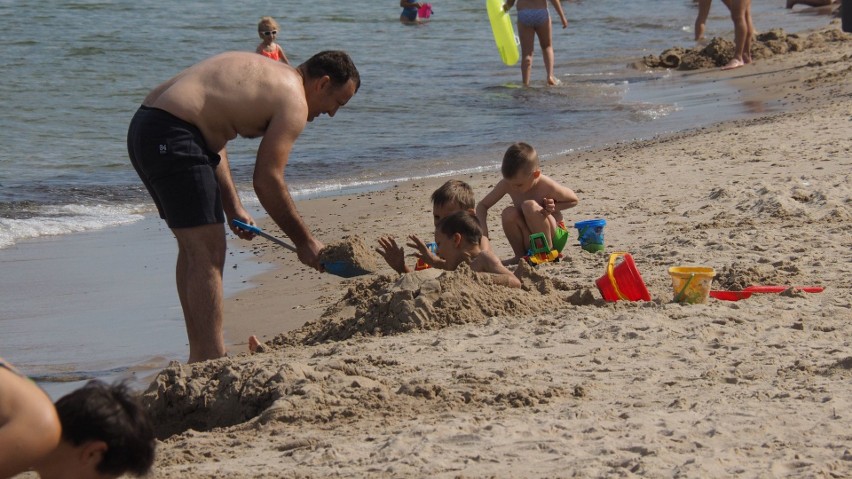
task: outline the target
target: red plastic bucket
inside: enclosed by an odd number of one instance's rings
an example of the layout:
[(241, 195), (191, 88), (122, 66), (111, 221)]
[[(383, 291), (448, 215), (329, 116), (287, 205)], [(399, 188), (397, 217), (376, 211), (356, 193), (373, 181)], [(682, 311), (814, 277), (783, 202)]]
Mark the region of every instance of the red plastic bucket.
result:
[[(631, 255), (625, 252), (615, 252), (610, 255), (606, 273), (595, 281), (604, 301), (613, 302), (620, 300), (635, 301), (650, 301), (651, 297)], [(623, 257), (622, 261), (616, 266), (616, 262), (619, 257)]]

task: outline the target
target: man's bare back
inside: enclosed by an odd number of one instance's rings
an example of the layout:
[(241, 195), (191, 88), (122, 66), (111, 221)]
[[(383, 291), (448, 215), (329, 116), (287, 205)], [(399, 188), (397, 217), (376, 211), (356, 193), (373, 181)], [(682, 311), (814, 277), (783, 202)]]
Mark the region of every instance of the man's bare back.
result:
[(295, 68), (246, 52), (229, 52), (212, 57), (193, 66), (155, 88), (143, 101), (143, 105), (164, 110), (196, 126), (203, 134), (209, 148), (213, 151), (219, 151), (231, 140), (238, 136), (253, 138), (263, 136), (273, 117), (284, 112), (298, 124), (301, 118), (300, 132), (308, 118), (308, 109), (301, 75)]

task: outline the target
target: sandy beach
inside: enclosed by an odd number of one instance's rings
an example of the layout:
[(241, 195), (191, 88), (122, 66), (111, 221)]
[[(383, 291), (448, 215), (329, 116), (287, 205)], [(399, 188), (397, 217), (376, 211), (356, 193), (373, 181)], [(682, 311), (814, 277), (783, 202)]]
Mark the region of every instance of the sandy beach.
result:
[[(523, 269), (523, 290), (502, 289), (464, 268), (438, 276), (432, 271), (399, 276), (383, 263), (379, 273), (349, 280), (315, 272), (299, 264), (294, 254), (258, 237), (247, 253), (274, 267), (254, 280), (256, 286), (227, 299), (225, 326), (231, 357), (193, 365), (171, 363), (143, 394), (161, 436), (153, 478), (230, 477), (849, 477), (852, 473), (852, 160), (852, 40), (769, 57), (735, 71), (703, 70), (688, 73), (738, 85), (744, 107), (757, 113), (782, 104), (785, 111), (657, 138), (573, 153), (542, 163), (543, 172), (575, 190), (581, 204), (565, 213), (567, 223), (605, 217), (606, 252), (590, 254), (576, 246), (576, 230), (561, 262)], [(433, 237), (430, 195), (447, 177), (396, 185), (383, 191), (299, 202), (298, 208), (319, 239), (328, 242), (356, 234), (373, 246), (380, 235)], [(823, 286), (822, 294), (791, 289), (732, 302), (713, 299), (695, 305), (674, 303), (669, 266), (700, 265), (715, 268), (714, 290), (738, 290), (750, 285)], [(610, 252), (630, 252), (653, 300), (604, 302), (594, 282), (605, 273)], [(490, 217), (492, 247), (502, 258), (511, 254), (496, 213), (509, 202), (505, 198)], [(479, 199), (499, 180), (499, 171), (465, 176)], [(255, 333), (267, 344), (264, 352), (249, 354), (245, 339)], [(284, 235), (268, 221), (261, 225), (280, 238)]]

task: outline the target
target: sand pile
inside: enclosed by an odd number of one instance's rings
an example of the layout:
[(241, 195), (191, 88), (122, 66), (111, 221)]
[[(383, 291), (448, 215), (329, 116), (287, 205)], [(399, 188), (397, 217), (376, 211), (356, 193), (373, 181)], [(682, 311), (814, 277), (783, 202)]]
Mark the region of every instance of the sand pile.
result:
[(427, 270), (406, 274), (399, 277), (381, 276), (370, 281), (356, 282), (341, 300), (327, 309), (320, 319), (292, 332), (280, 335), (271, 342), (273, 347), (300, 344), (315, 344), (331, 341), (340, 341), (356, 336), (386, 335), (416, 330), (436, 330), (455, 324), (480, 323), (491, 317), (508, 315), (521, 316), (533, 314), (563, 305), (568, 301), (561, 292), (568, 288), (562, 283), (533, 272), (527, 266), (522, 266), (523, 290), (495, 286), (488, 275), (475, 273), (465, 263), (455, 271), (441, 273), (434, 270)]
[[(372, 377), (359, 377), (352, 359), (319, 369), (304, 364), (288, 363), (276, 358), (276, 350), (286, 346), (315, 345), (361, 337), (391, 335), (416, 330), (438, 330), (452, 325), (483, 324), (493, 317), (524, 318), (574, 304), (595, 304), (594, 295), (586, 288), (580, 288), (567, 295), (568, 284), (537, 271), (525, 264), (520, 265), (524, 288), (518, 289), (495, 286), (488, 275), (475, 273), (465, 264), (450, 272), (427, 270), (403, 275), (397, 278), (386, 276), (355, 281), (343, 298), (328, 308), (319, 320), (274, 338), (262, 361), (253, 359), (259, 356), (229, 358), (192, 365), (172, 364), (160, 373), (144, 395), (144, 400), (158, 427), (157, 436), (164, 437), (191, 429), (202, 430), (239, 424), (255, 418), (263, 422), (273, 419), (280, 421), (328, 421), (333, 419), (322, 405), (357, 396), (359, 407), (382, 408), (388, 392)], [(412, 396), (435, 395), (435, 391), (414, 386), (402, 393)]]
[(340, 262), (350, 265), (355, 269), (367, 272), (375, 272), (377, 268), (375, 255), (371, 249), (367, 246), (363, 238), (357, 235), (345, 236), (340, 240), (325, 246), (320, 253), (320, 263), (325, 264)]
[[(673, 47), (662, 52), (659, 56), (655, 55), (647, 56), (633, 66), (643, 68), (670, 68), (680, 70), (693, 70), (725, 66), (734, 56), (734, 45), (731, 41), (716, 37), (711, 40), (706, 46), (693, 48)], [(771, 57), (777, 55), (801, 51), (831, 42), (849, 41), (852, 36), (835, 29), (827, 30), (813, 33), (804, 37), (794, 34), (785, 34), (782, 29), (775, 29), (756, 35), (751, 51), (752, 58), (757, 60)]]

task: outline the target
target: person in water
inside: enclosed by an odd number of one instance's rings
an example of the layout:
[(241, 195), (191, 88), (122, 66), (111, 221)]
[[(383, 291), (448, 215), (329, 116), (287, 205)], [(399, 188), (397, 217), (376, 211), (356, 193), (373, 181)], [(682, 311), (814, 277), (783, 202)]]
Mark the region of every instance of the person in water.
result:
[[(547, 85), (556, 85), (560, 82), (554, 75), (554, 54), (552, 44), (552, 27), (546, 0), (517, 0), (517, 23), (521, 49), (521, 59), (522, 81), (525, 86), (529, 86), (535, 38), (537, 34), (542, 53), (547, 76)], [(560, 18), (563, 29), (567, 27), (568, 23), (559, 0), (550, 0)], [(506, 0), (503, 8), (507, 13), (515, 3), (515, 0)]]
[(258, 24), (258, 34), (261, 40), (260, 44), (257, 47), (256, 52), (273, 60), (282, 62), (289, 65), (290, 63), (283, 48), (275, 42), (280, 29), (278, 23), (272, 17), (266, 16), (261, 18)]
[(418, 19), (418, 10), (422, 7), (423, 3), (406, 0), (401, 0), (400, 5), (403, 9), (400, 16), (400, 21), (404, 24), (415, 24), (420, 23)]

